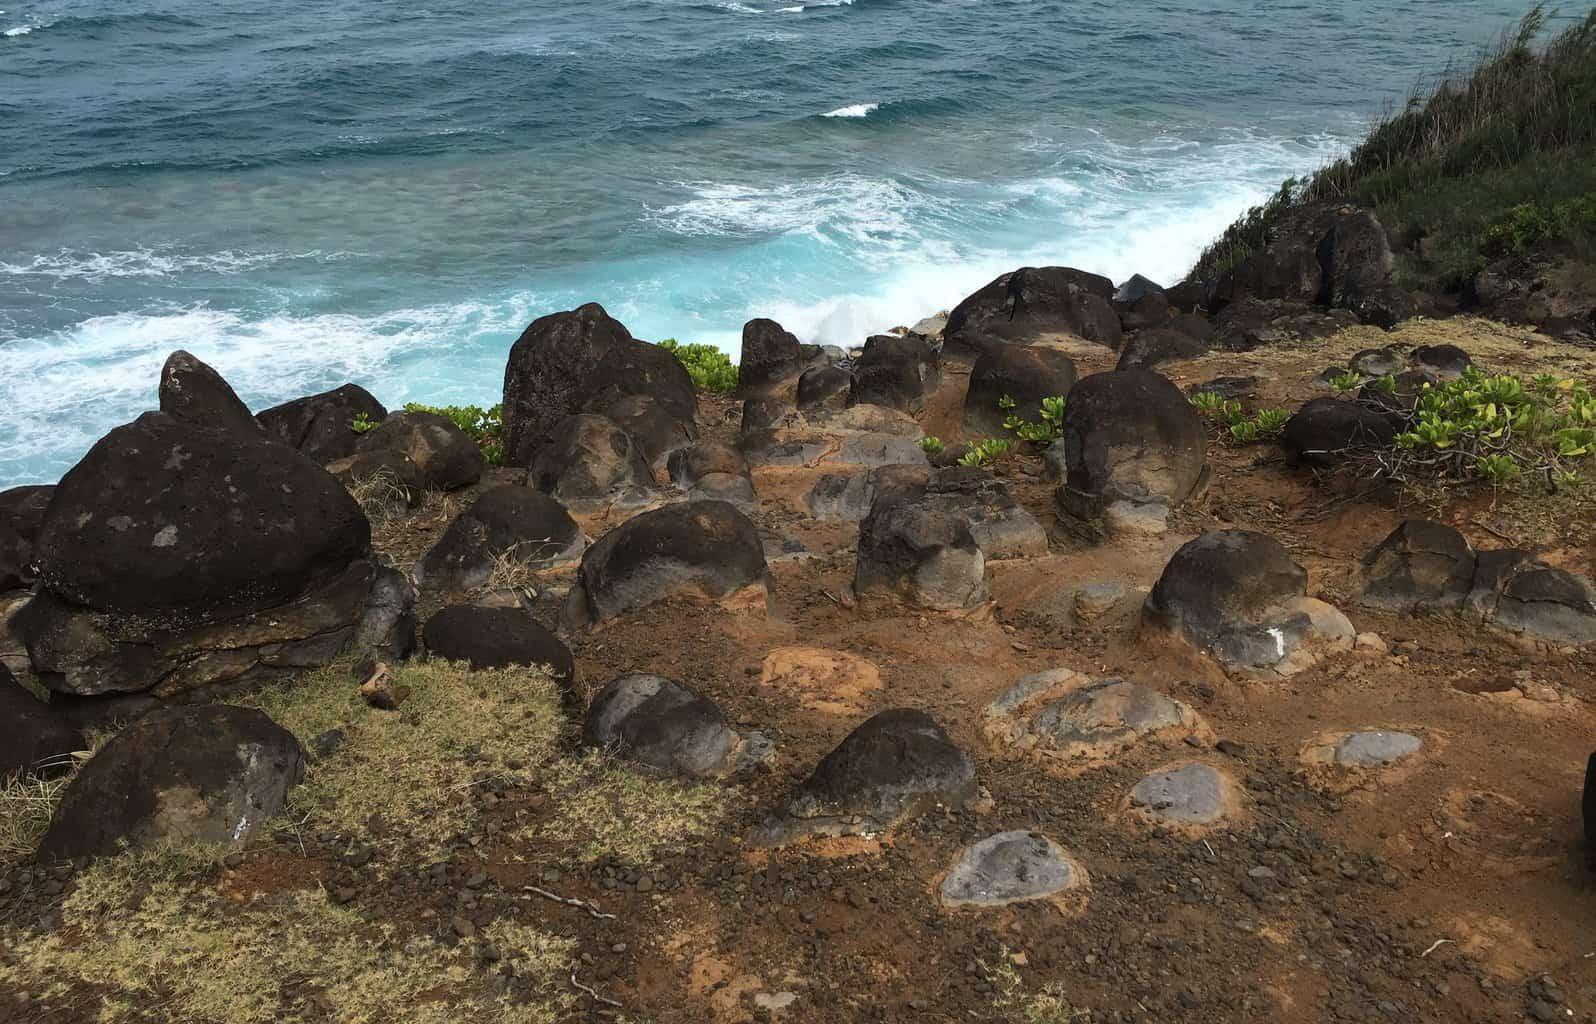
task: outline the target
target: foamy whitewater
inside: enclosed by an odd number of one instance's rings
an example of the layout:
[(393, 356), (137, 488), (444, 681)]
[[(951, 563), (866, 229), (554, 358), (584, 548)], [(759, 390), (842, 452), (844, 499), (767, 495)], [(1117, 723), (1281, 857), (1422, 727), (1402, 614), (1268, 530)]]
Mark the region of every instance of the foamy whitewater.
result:
[(438, 0), (427, 5), (171, 0), (36, 0), (4, 4), (0, 27), (0, 486), (56, 480), (103, 432), (153, 406), (158, 366), (179, 346), (216, 365), (255, 409), (351, 380), (387, 402), (496, 402), (508, 344), (535, 316), (596, 299), (641, 337), (713, 342), (735, 355), (742, 322), (771, 315), (808, 341), (844, 344), (950, 306), (995, 275), (1023, 264), (1063, 263), (1111, 275), (1178, 281), (1207, 240), (1281, 182), (1343, 152), (1381, 106), (1521, 13), (1522, 0), (1352, 0), (1332, 6), (1233, 0), (1133, 5), (1052, 0), (611, 0), (603, 5), (531, 0)]

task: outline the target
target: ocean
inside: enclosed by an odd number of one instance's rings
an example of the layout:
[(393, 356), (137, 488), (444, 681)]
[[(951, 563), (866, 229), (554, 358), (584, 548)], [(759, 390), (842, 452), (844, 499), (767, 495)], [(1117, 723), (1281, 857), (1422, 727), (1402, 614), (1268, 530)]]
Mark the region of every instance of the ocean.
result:
[(237, 0), (0, 0), (0, 486), (56, 480), (104, 431), (154, 406), (158, 368), (171, 349), (186, 348), (216, 366), (254, 409), (355, 380), (388, 404), (498, 401), (507, 346), (533, 317), (597, 300), (641, 338), (715, 343), (735, 355), (743, 321), (770, 315), (807, 341), (845, 345), (952, 305), (991, 277), (1021, 264), (1068, 264), (1122, 279), (1136, 272), (1172, 284), (1228, 221), (1279, 185), (1346, 151), (1373, 117), (1522, 14), (1525, 0), (1213, 0), (1109, 3), (1098, 0), (453, 0), (244, 3)]

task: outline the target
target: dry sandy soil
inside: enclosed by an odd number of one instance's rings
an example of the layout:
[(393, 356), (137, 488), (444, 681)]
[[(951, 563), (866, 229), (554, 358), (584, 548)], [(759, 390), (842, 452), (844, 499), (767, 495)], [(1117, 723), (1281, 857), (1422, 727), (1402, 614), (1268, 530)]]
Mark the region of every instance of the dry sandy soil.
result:
[[(570, 641), (583, 684), (592, 690), (622, 672), (649, 671), (675, 678), (720, 702), (732, 723), (766, 731), (778, 750), (769, 768), (727, 782), (727, 813), (702, 836), (651, 851), (643, 863), (581, 854), (580, 843), (537, 835), (554, 804), (536, 784), (477, 794), (478, 826), (442, 858), (424, 857), (376, 836), (288, 831), (211, 870), (205, 883), (252, 901), (315, 887), (342, 893), (360, 916), (455, 944), (462, 915), (482, 929), (507, 916), (574, 939), (580, 985), (558, 1019), (678, 1022), (795, 1021), (1596, 1021), (1596, 880), (1580, 844), (1579, 795), (1586, 758), (1596, 746), (1596, 652), (1532, 648), (1449, 621), (1372, 614), (1353, 605), (1358, 559), (1405, 517), (1431, 514), (1454, 524), (1478, 547), (1522, 546), (1575, 572), (1596, 575), (1596, 511), (1585, 494), (1461, 492), (1407, 496), (1370, 479), (1319, 478), (1287, 468), (1272, 445), (1237, 446), (1213, 440), (1214, 482), (1199, 506), (1182, 510), (1163, 539), (1096, 547), (1056, 531), (1048, 556), (994, 564), (994, 607), (971, 617), (924, 614), (850, 598), (856, 528), (810, 520), (801, 499), (823, 468), (756, 470), (757, 522), (773, 550), (803, 548), (772, 560), (774, 607), (767, 619), (695, 607), (659, 607)], [(1178, 545), (1206, 530), (1234, 527), (1270, 532), (1310, 571), (1309, 593), (1336, 604), (1390, 650), (1341, 654), (1287, 681), (1239, 680), (1137, 641), (1137, 598), (1089, 625), (1074, 622), (1069, 599), (1082, 584), (1112, 581), (1145, 592)], [(869, 713), (898, 705), (929, 711), (975, 759), (991, 805), (929, 815), (886, 835), (755, 851), (742, 842), (749, 826)], [(1020, 676), (1055, 667), (1136, 679), (1194, 706), (1221, 742), (1213, 746), (1143, 744), (1093, 769), (1066, 771), (1003, 755), (979, 735), (979, 711)], [(1242, 354), (1217, 354), (1163, 368), (1182, 387), (1227, 374), (1258, 377), (1256, 405), (1293, 407), (1328, 390), (1314, 378), (1361, 349), (1388, 342), (1456, 342), (1488, 369), (1596, 376), (1596, 352), (1481, 321), (1408, 324), (1393, 336), (1360, 327), (1324, 340)], [(1084, 903), (954, 912), (939, 906), (934, 885), (964, 845), (1009, 828), (1043, 831), (1070, 852), (1092, 879)], [(1148, 771), (1193, 759), (1217, 765), (1240, 785), (1235, 817), (1203, 833), (1155, 829), (1128, 809), (1127, 792)], [(1420, 754), (1385, 771), (1310, 769), (1301, 753), (1319, 735), (1357, 728), (1403, 728), (1425, 740)], [(0, 914), (16, 922), (47, 918), (73, 883), (18, 869), (9, 874)], [(448, 517), (435, 508), (386, 524), (380, 545), (405, 565), (435, 539)], [(1053, 527), (1052, 493), (1029, 453), (996, 468), (1023, 506)], [(98, 998), (79, 989), (0, 1012), (18, 1021), (94, 1020)], [(844, 653), (834, 678), (763, 670), (770, 651), (796, 646)], [(949, 363), (925, 430), (953, 441), (968, 367)], [(737, 407), (705, 397), (699, 416), (707, 438), (735, 441)], [(539, 617), (553, 626), (562, 578), (543, 579)], [(529, 884), (613, 916), (524, 894)], [(1082, 373), (1112, 368), (1107, 351), (1083, 359)]]

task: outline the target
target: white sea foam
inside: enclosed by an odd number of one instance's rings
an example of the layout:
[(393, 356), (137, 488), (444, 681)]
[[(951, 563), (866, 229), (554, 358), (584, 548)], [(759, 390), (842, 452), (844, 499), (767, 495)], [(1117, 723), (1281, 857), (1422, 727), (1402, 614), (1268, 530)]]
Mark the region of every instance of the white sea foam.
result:
[(14, 38), (24, 36), (33, 32), (36, 26), (30, 25), (21, 25), (5, 30), (0, 36), (7, 38)]
[(880, 104), (872, 102), (841, 107), (821, 115), (829, 118), (864, 118), (879, 108)]
[(295, 254), (270, 252), (258, 253), (230, 250), (199, 254), (182, 253), (163, 248), (142, 248), (133, 250), (102, 253), (65, 249), (53, 253), (36, 255), (26, 262), (11, 263), (0, 261), (0, 275), (97, 281), (114, 278), (163, 277), (192, 273), (240, 274), (271, 264), (292, 260), (329, 261), (345, 257), (348, 253), (324, 253), (316, 251)]

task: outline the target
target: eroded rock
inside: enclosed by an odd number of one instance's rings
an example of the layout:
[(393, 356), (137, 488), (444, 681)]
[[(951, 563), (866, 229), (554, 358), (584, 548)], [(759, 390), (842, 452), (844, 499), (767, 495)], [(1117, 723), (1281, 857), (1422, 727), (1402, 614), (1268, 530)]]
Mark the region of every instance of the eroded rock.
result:
[(653, 675), (626, 675), (613, 680), (594, 698), (583, 727), (584, 743), (613, 750), (625, 758), (661, 770), (696, 778), (722, 777), (740, 767), (746, 746), (743, 737), (729, 727), (719, 707), (712, 701), (668, 679)]
[(486, 584), (500, 563), (542, 570), (577, 560), (587, 540), (566, 509), (551, 497), (529, 487), (503, 485), (487, 490), (459, 515), (415, 566), (414, 575), (418, 583), (432, 590), (469, 590)]
[(939, 886), (939, 896), (944, 906), (990, 908), (1054, 897), (1087, 884), (1085, 872), (1060, 846), (1047, 836), (1030, 831), (1009, 831), (990, 836), (966, 848), (960, 855)]
[(1168, 741), (1207, 735), (1207, 727), (1192, 708), (1144, 685), (1120, 679), (1092, 679), (1070, 669), (1055, 669), (1025, 677), (985, 708), (982, 724), (984, 734), (998, 746), (1019, 751), (1029, 751), (1065, 762), (1099, 762), (1146, 740)]

